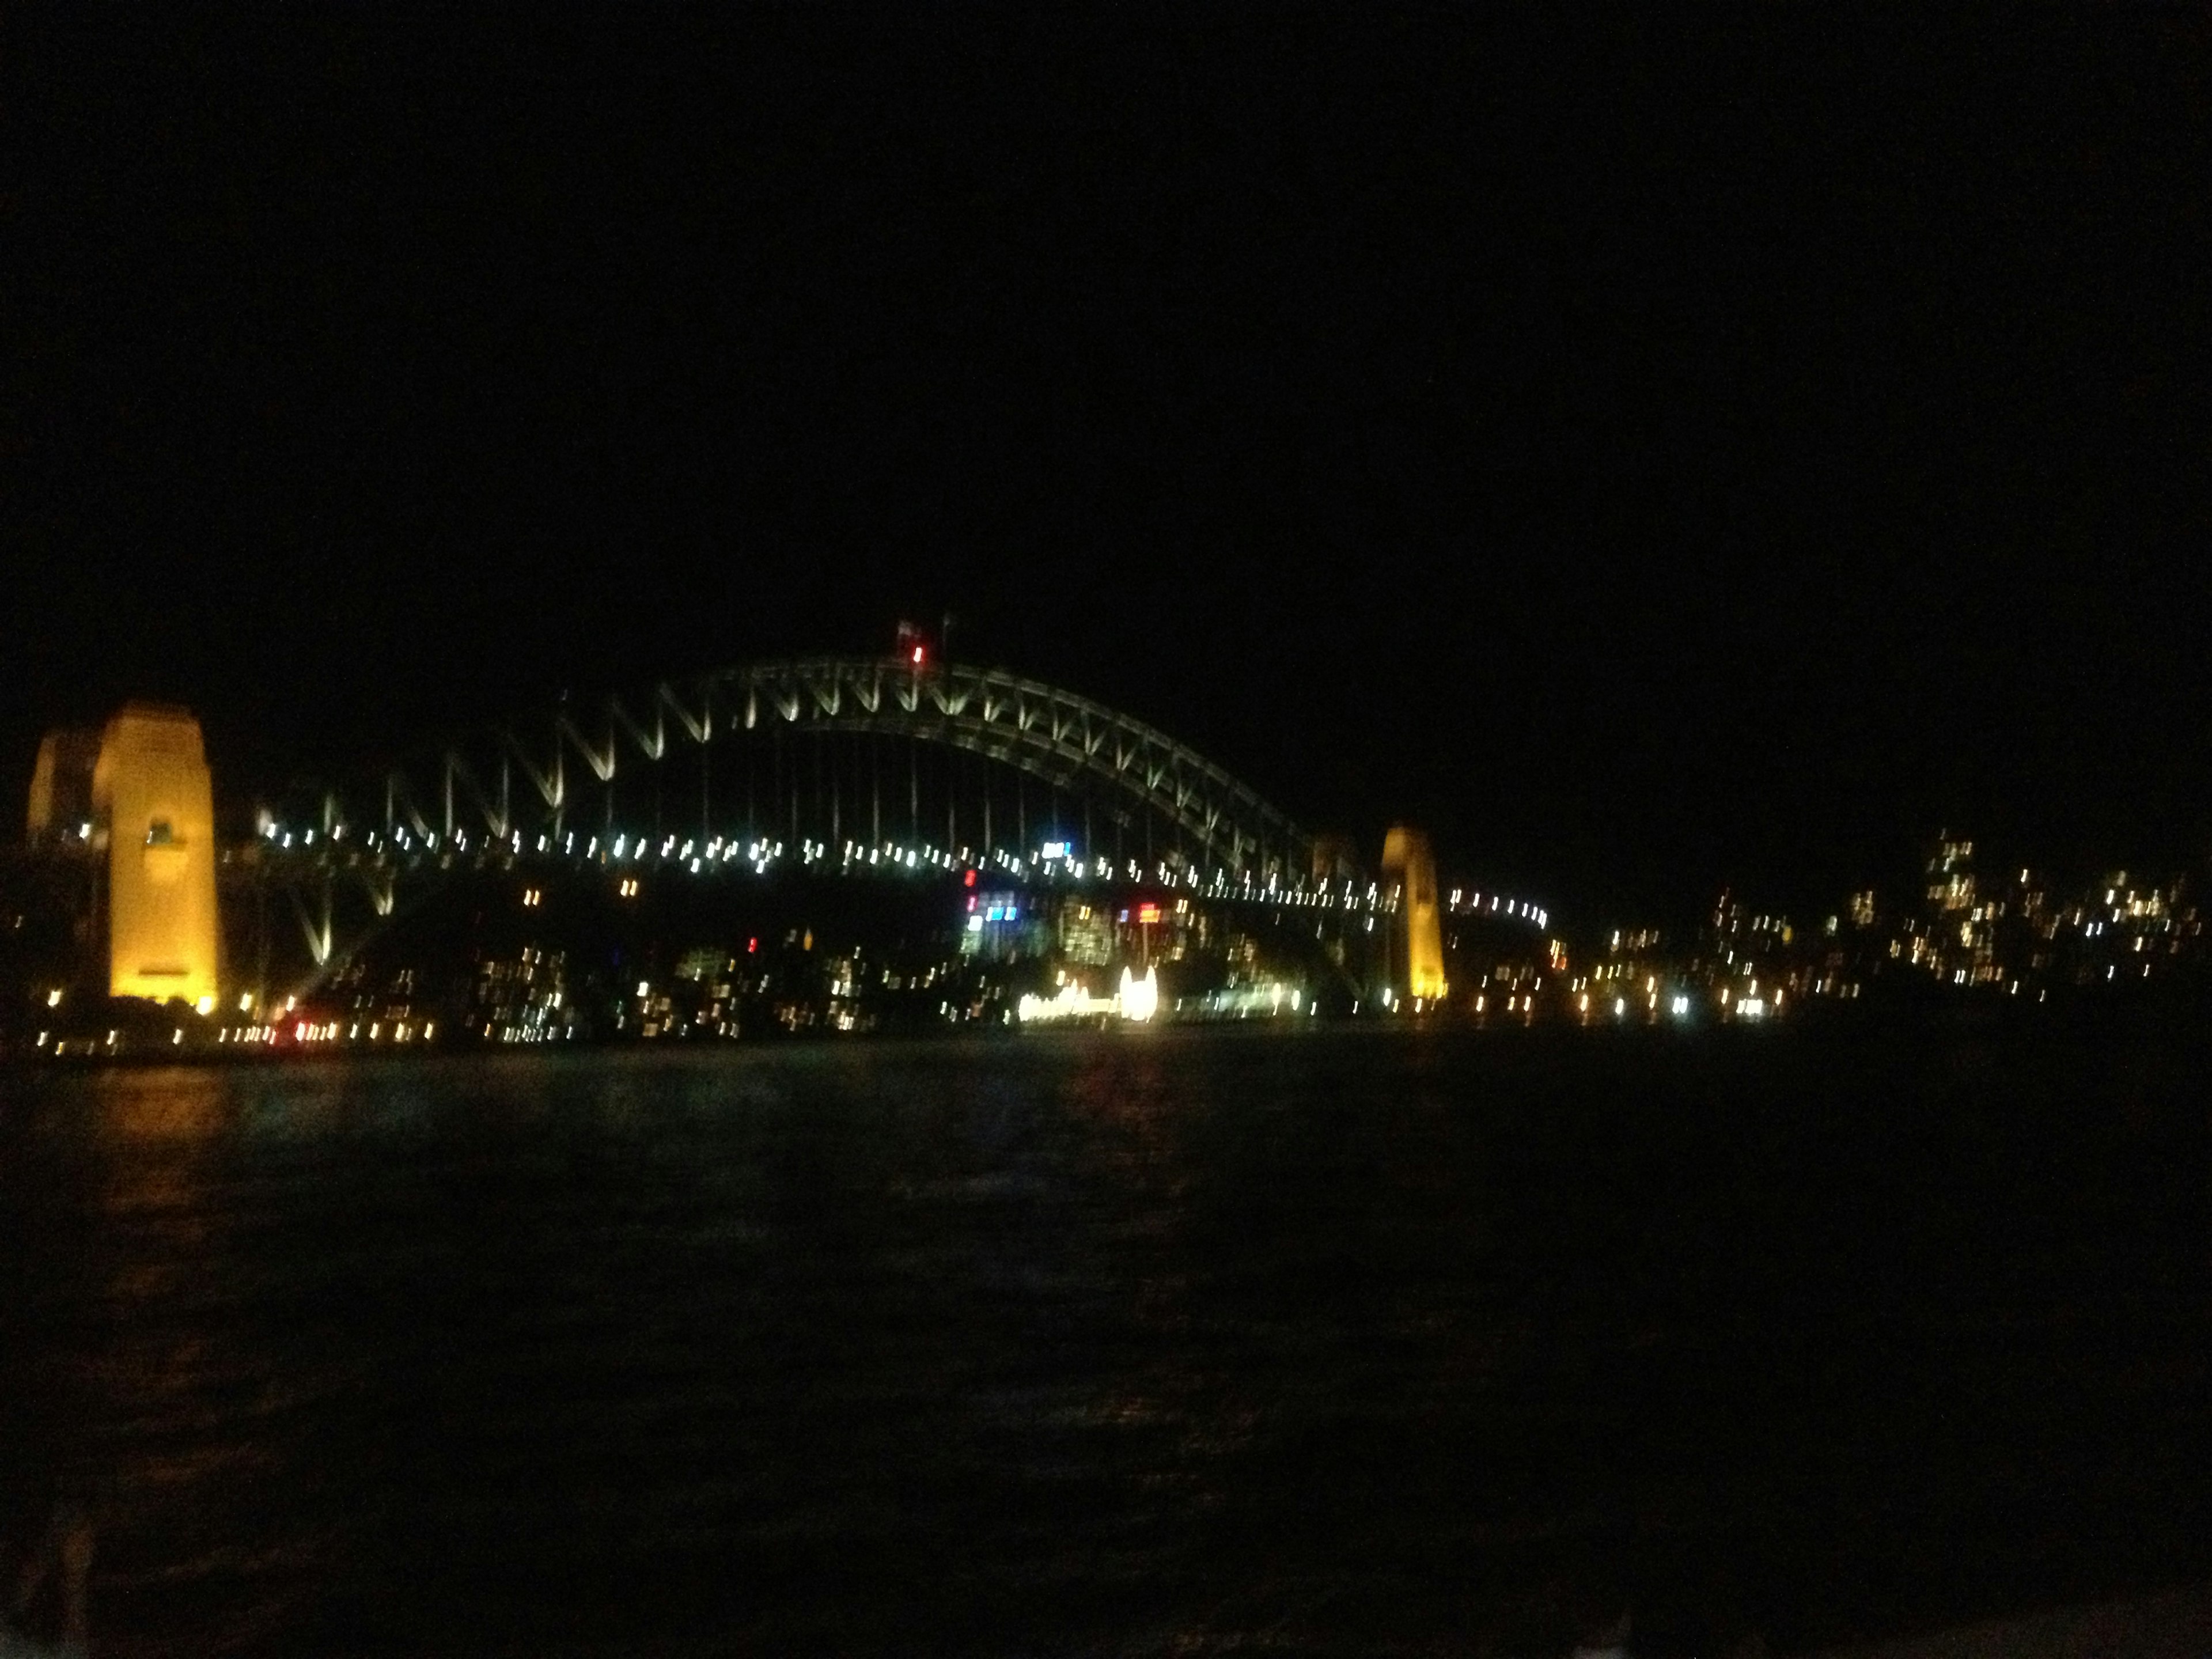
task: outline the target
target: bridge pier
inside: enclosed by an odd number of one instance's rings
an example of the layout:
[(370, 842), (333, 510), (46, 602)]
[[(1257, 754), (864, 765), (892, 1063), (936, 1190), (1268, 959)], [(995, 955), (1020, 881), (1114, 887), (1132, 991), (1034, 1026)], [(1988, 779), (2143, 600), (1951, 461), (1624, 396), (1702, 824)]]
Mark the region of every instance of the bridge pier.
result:
[(1401, 893), (1399, 920), (1402, 949), (1395, 965), (1404, 971), (1407, 994), (1425, 1000), (1442, 999), (1447, 993), (1434, 855), (1425, 832), (1403, 824), (1392, 826), (1386, 835), (1382, 860), (1383, 874), (1399, 884)]
[[(105, 919), (107, 994), (156, 1000), (182, 999), (208, 1011), (220, 994), (220, 933), (216, 890), (216, 847), (211, 778), (198, 722), (187, 709), (133, 702), (108, 720), (95, 745), (86, 732), (51, 732), (40, 744), (26, 823), (33, 844), (73, 836), (105, 859), (94, 883), (94, 936)], [(84, 814), (73, 824), (64, 814)]]

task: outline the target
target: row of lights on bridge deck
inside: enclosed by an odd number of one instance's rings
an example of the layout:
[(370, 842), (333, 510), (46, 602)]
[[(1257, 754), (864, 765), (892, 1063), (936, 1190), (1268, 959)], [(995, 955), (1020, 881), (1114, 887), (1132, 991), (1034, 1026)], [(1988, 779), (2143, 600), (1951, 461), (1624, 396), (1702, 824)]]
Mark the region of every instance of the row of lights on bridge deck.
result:
[(1544, 908), (1495, 894), (1490, 895), (1486, 905), (1482, 892), (1455, 889), (1449, 895), (1446, 908), (1454, 915), (1496, 914), (1531, 921), (1540, 928), (1548, 927), (1548, 911)]
[[(927, 843), (907, 847), (890, 840), (871, 846), (848, 840), (837, 850), (841, 867), (952, 870), (993, 866), (1016, 878), (1155, 880), (1215, 896), (1311, 908), (1394, 914), (1400, 906), (1400, 891), (1370, 882), (1364, 893), (1349, 879), (1338, 890), (1299, 880), (1285, 884), (1278, 873), (1211, 872), (1158, 861), (1150, 874), (1134, 860), (1080, 859), (1066, 842), (1048, 842), (1026, 857), (994, 848), (979, 860), (969, 847), (953, 852)], [(661, 837), (657, 847), (650, 838), (620, 833), (602, 848), (599, 836), (586, 836), (581, 856), (589, 862), (678, 861), (693, 872), (742, 863), (762, 875), (787, 855), (782, 841)], [(1547, 909), (1500, 895), (1454, 889), (1446, 907), (1453, 915), (1498, 915), (1548, 926)], [(441, 837), (434, 831), (411, 837), (404, 828), (392, 830), (391, 839), (402, 851), (438, 851)], [(577, 836), (570, 831), (558, 840), (542, 834), (535, 838), (536, 852), (575, 857)], [(797, 854), (802, 867), (828, 861), (832, 849), (825, 842), (800, 838)], [(520, 854), (525, 838), (515, 831), (478, 842), (479, 848), (501, 845)], [(264, 818), (264, 836), (289, 848), (295, 834)], [(471, 845), (467, 831), (455, 830), (450, 838), (454, 850), (465, 852)], [(315, 831), (301, 831), (303, 844), (313, 845)], [(367, 843), (374, 848), (383, 837), (371, 831)], [(330, 839), (340, 839), (343, 826), (330, 832)]]

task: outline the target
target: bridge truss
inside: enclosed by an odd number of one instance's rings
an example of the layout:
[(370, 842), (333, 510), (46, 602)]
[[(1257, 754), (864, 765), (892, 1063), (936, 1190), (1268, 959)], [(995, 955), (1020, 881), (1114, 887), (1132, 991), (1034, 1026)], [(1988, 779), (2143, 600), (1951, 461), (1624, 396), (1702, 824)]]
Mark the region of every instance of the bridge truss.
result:
[[(333, 960), (341, 895), (388, 919), (403, 882), (454, 861), (547, 861), (709, 871), (821, 866), (833, 872), (980, 869), (1019, 881), (1157, 883), (1205, 897), (1370, 917), (1395, 912), (1398, 896), (1222, 768), (1147, 724), (1082, 696), (996, 669), (905, 664), (892, 659), (818, 657), (733, 666), (581, 705), (566, 699), (540, 719), (477, 728), (414, 754), (376, 775), (264, 817), (260, 869), (286, 891), (317, 965)], [(1454, 890), (1446, 910), (1545, 924), (1536, 906)]]
[[(908, 665), (875, 658), (816, 658), (729, 667), (581, 708), (565, 704), (541, 723), (483, 728), (391, 769), (369, 812), (356, 795), (337, 808), (337, 820), (446, 840), (469, 834), (498, 840), (637, 837), (649, 804), (656, 835), (679, 823), (686, 837), (848, 841), (927, 840), (979, 854), (1034, 851), (1033, 823), (1091, 860), (1117, 838), (1117, 863), (1137, 853), (1177, 867), (1291, 882), (1311, 879), (1316, 838), (1229, 772), (1151, 726), (1075, 693), (994, 669)], [(970, 756), (1001, 775), (945, 765), (945, 755)], [(750, 770), (714, 764), (738, 750)], [(679, 776), (685, 804), (672, 811), (668, 799)], [(937, 757), (925, 775), (921, 750)]]

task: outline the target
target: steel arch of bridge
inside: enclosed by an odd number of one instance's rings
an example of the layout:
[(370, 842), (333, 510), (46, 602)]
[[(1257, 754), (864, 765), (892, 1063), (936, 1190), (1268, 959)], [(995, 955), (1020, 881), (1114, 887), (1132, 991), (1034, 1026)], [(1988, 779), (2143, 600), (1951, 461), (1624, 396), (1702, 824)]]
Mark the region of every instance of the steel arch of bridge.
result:
[(427, 835), (441, 822), (448, 836), (472, 810), (495, 837), (560, 823), (580, 799), (571, 787), (573, 764), (580, 763), (600, 786), (611, 787), (628, 760), (659, 763), (686, 742), (703, 748), (720, 732), (770, 730), (908, 738), (975, 754), (1066, 791), (1091, 789), (1111, 802), (1156, 814), (1183, 840), (1188, 860), (1234, 872), (1258, 865), (1301, 879), (1310, 872), (1316, 840), (1277, 808), (1219, 766), (1154, 727), (1085, 696), (999, 670), (944, 665), (919, 668), (881, 658), (818, 657), (738, 665), (657, 685), (641, 696), (611, 696), (593, 710), (566, 705), (534, 736), (513, 726), (483, 732), (414, 765), (394, 768), (385, 781), (384, 817), (388, 830), (405, 818)]

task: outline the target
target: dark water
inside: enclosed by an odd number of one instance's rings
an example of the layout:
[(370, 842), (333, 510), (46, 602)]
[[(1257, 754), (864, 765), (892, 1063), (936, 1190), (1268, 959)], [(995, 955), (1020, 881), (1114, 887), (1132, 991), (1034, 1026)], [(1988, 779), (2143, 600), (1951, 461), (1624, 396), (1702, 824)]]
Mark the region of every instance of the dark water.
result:
[(1851, 1041), (1771, 1032), (1737, 1043), (1323, 1032), (1289, 1038), (1173, 1031), (1011, 1041), (39, 1075), (0, 1079), (0, 1534), (27, 1542), (57, 1486), (84, 1495), (100, 1515), (93, 1632), (101, 1653), (1182, 1652), (1561, 1652), (1581, 1628), (1632, 1605), (1643, 1653), (1709, 1651), (1756, 1627), (1778, 1650), (2212, 1574), (2212, 1097), (2203, 1047), (2163, 1042)]

